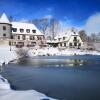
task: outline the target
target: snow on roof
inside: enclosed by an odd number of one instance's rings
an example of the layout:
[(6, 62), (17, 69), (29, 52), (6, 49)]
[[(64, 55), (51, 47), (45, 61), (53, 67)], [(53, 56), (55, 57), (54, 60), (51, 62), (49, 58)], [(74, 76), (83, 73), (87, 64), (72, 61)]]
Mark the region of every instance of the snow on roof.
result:
[(55, 39), (62, 38), (64, 37), (69, 38), (69, 37), (74, 35), (75, 37), (75, 35), (78, 36), (79, 35), (77, 31), (68, 30), (66, 31), (61, 33), (55, 37)]
[(0, 23), (6, 23), (10, 24), (10, 22), (5, 13), (3, 13), (0, 19)]
[[(25, 30), (24, 33), (24, 34), (28, 34), (41, 35), (45, 35), (39, 31), (35, 25), (31, 23), (19, 22), (12, 22), (12, 27), (15, 28), (19, 29), (23, 29), (27, 30), (25, 29), (30, 29), (30, 33), (27, 33)], [(36, 33), (33, 33), (32, 30), (36, 30)], [(19, 32), (21, 31), (17, 31), (17, 33), (18, 34), (23, 34)], [(16, 32), (12, 32), (12, 33), (16, 33)]]

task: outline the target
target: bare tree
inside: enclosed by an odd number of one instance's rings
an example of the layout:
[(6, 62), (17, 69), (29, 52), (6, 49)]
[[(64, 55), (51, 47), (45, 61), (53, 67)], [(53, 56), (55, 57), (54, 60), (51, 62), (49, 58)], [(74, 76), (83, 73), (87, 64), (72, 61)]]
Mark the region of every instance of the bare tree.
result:
[(44, 19), (37, 19), (33, 20), (33, 22), (44, 34), (45, 36), (46, 32), (46, 31), (49, 25), (49, 20), (46, 18), (42, 18)]
[(83, 42), (87, 42), (88, 41), (88, 37), (85, 31), (86, 30), (82, 30), (78, 32), (80, 33), (79, 34)]
[(16, 51), (18, 57), (26, 57), (29, 49), (27, 48), (18, 48)]
[(59, 33), (61, 26), (58, 20), (54, 18), (52, 18), (50, 22), (50, 32), (52, 33), (51, 36), (52, 34), (52, 38), (53, 40), (55, 36)]
[(58, 20), (54, 18), (44, 18), (42, 19), (37, 19), (33, 20), (33, 22), (41, 31), (42, 32), (46, 35), (45, 36), (50, 38), (54, 39), (54, 38), (57, 34), (57, 32), (58, 34), (61, 27), (60, 24)]
[(96, 40), (96, 34), (94, 33), (92, 33), (91, 36), (92, 41), (95, 42)]

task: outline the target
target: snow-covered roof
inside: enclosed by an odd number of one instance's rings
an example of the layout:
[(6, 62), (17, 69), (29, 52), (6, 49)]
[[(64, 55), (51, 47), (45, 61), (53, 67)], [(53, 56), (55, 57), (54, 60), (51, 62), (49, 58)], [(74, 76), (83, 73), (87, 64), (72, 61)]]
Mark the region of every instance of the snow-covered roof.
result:
[(61, 33), (56, 36), (55, 39), (62, 38), (64, 37), (69, 38), (69, 37), (74, 35), (75, 36), (79, 36), (78, 32), (76, 31), (68, 30), (66, 31)]
[(10, 22), (5, 13), (3, 13), (0, 19), (0, 23), (6, 23), (10, 24)]
[[(13, 28), (17, 28), (18, 31), (17, 32), (13, 32), (12, 30), (12, 33), (18, 34), (22, 34), (20, 31), (20, 29), (24, 29), (23, 35), (24, 34), (28, 34), (39, 35), (45, 35), (39, 31), (35, 25), (31, 23), (19, 22), (12, 22), (12, 26)], [(26, 29), (30, 29), (30, 33), (28, 33), (25, 31)], [(32, 30), (36, 30), (36, 33), (33, 33)]]

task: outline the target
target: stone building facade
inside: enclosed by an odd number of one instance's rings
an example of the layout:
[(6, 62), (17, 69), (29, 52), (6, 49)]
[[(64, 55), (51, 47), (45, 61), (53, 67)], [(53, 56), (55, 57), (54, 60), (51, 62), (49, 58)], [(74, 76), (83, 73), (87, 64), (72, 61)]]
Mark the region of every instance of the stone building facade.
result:
[(10, 22), (5, 13), (1, 16), (0, 21), (0, 40), (8, 41), (9, 39), (9, 45), (18, 46), (22, 47), (25, 46), (31, 47), (36, 46), (45, 46), (46, 42), (45, 39), (44, 34), (43, 34), (37, 29), (35, 25), (31, 23), (15, 22)]

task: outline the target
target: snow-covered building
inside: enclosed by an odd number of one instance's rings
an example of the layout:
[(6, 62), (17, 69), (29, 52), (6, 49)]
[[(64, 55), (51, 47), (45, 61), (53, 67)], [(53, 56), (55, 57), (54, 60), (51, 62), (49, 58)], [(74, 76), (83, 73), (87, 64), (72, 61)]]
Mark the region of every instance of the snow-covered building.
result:
[(60, 33), (58, 36), (57, 35), (53, 41), (47, 41), (47, 43), (57, 47), (60, 48), (81, 48), (83, 45), (82, 39), (80, 37), (77, 30), (70, 30), (72, 29), (68, 30), (66, 32)]
[(12, 45), (27, 46), (41, 46), (45, 45), (45, 39), (44, 34), (43, 34), (37, 29), (35, 25), (31, 23), (17, 22), (10, 22), (5, 13), (4, 12), (0, 19), (0, 38), (3, 39), (9, 39), (9, 44)]

